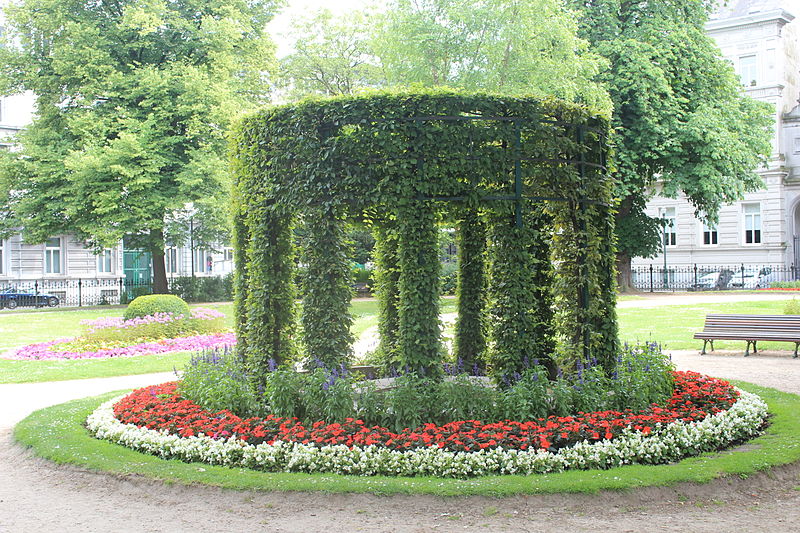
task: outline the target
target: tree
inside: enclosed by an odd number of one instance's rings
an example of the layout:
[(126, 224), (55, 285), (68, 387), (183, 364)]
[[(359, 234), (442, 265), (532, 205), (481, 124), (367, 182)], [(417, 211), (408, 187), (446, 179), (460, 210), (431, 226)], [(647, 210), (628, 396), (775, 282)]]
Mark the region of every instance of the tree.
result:
[(613, 143), (616, 149), (614, 173), (617, 181), (616, 195), (620, 201), (616, 223), (620, 286), (629, 287), (631, 258), (652, 256), (659, 250), (661, 221), (645, 214), (646, 203), (654, 192), (670, 198), (683, 193), (701, 217), (715, 222), (720, 205), (743, 198), (743, 193), (758, 189), (763, 184), (755, 170), (771, 152), (771, 106), (744, 96), (731, 66), (722, 58), (716, 45), (703, 29), (714, 2), (703, 0), (664, 0), (656, 3), (625, 0), (573, 0), (572, 4), (581, 11), (581, 35), (592, 42), (593, 50), (607, 59), (611, 65), (601, 76), (613, 100)]
[(478, 2), (467, 0), (394, 0), (381, 12), (353, 12), (336, 18), (324, 9), (310, 18), (294, 22), (295, 50), (281, 61), (282, 84), (290, 87), (289, 96), (293, 100), (310, 94), (334, 95), (351, 93), (365, 87), (388, 86), (441, 86), (515, 94), (551, 96), (587, 103), (610, 113), (610, 102), (602, 86), (592, 80), (606, 64), (601, 57), (590, 52), (588, 42), (576, 37), (578, 26), (572, 13), (564, 9), (561, 0), (485, 0)]
[(292, 100), (312, 94), (329, 96), (352, 94), (357, 89), (378, 84), (381, 78), (377, 60), (371, 52), (369, 40), (370, 28), (367, 13), (355, 11), (341, 17), (334, 17), (330, 11), (323, 9), (306, 18), (293, 21), (291, 34), (294, 38), (294, 51), (281, 60), (281, 85), (288, 89), (287, 94)]
[(561, 0), (396, 0), (378, 20), (370, 48), (379, 57), (387, 84), (420, 84), (426, 86), (443, 85), (474, 90), (556, 97), (586, 103), (597, 109), (611, 112), (605, 89), (593, 80), (605, 65), (605, 60), (590, 51), (587, 42), (577, 37), (577, 23), (573, 13), (565, 9)]
[(276, 0), (104, 0), (93, 2), (78, 0), (26, 0), (6, 10), (10, 28), (5, 47), (0, 48), (0, 84), (6, 93), (31, 89), (36, 95), (36, 119), (20, 136), (22, 151), (3, 166), (1, 191), (6, 210), (0, 229), (7, 232), (23, 226), (26, 240), (39, 243), (55, 233), (70, 232), (97, 248), (114, 245), (127, 235), (133, 245), (153, 253), (154, 292), (167, 292), (164, 258), (165, 239), (183, 241), (185, 230), (168, 235), (190, 201), (204, 222), (204, 235), (210, 239), (224, 231), (228, 189), (224, 136), (230, 119), (246, 107), (265, 98), (267, 87), (263, 73), (274, 65), (274, 49), (263, 29), (275, 10)]

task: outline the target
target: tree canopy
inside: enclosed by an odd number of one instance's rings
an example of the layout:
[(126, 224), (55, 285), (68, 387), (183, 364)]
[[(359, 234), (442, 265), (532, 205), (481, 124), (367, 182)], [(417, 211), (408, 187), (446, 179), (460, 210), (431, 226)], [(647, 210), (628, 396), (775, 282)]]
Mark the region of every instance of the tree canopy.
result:
[(0, 85), (6, 93), (31, 89), (36, 95), (36, 119), (20, 136), (21, 152), (5, 157), (0, 188), (7, 210), (0, 229), (8, 231), (22, 227), (27, 241), (40, 242), (57, 233), (70, 232), (96, 247), (113, 246), (128, 234), (136, 245), (153, 253), (156, 292), (166, 290), (163, 256), (165, 239), (182, 240), (181, 230), (168, 235), (190, 201), (204, 222), (203, 236), (214, 240), (225, 230), (228, 181), (225, 159), (225, 134), (230, 119), (248, 106), (264, 101), (268, 88), (264, 73), (274, 67), (274, 47), (265, 33), (265, 23), (274, 15), (275, 0), (185, 0), (177, 3), (160, 0), (124, 0), (89, 2), (78, 0), (25, 0), (5, 10), (10, 25), (5, 46), (0, 49)]
[(291, 35), (295, 36), (293, 53), (282, 59), (280, 84), (287, 90), (287, 95), (294, 100), (310, 94), (333, 95), (348, 95), (360, 88), (378, 85), (382, 77), (376, 59), (372, 53), (369, 39), (370, 29), (368, 16), (361, 12), (353, 12), (345, 18), (334, 17), (330, 11), (324, 9), (312, 14), (309, 18), (293, 20), (291, 26)]
[(600, 77), (610, 93), (614, 109), (612, 121), (615, 158), (616, 195), (620, 203), (616, 226), (621, 270), (625, 272), (631, 257), (653, 255), (659, 248), (660, 221), (645, 214), (646, 203), (655, 191), (668, 198), (683, 193), (699, 215), (715, 222), (720, 205), (740, 199), (745, 192), (757, 189), (763, 183), (755, 171), (771, 152), (772, 107), (744, 95), (731, 65), (723, 59), (713, 39), (706, 34), (704, 26), (714, 2), (703, 0), (667, 0), (659, 2), (631, 2), (619, 0), (574, 0), (572, 5), (581, 12), (581, 35), (591, 41), (593, 50), (607, 59), (610, 66)]
[(565, 10), (561, 0), (488, 0), (477, 3), (465, 0), (394, 0), (381, 12), (356, 12), (337, 18), (324, 11), (304, 21), (297, 21), (293, 34), (296, 38), (295, 51), (282, 60), (284, 81), (294, 89), (287, 94), (292, 100), (308, 94), (351, 94), (362, 87), (399, 86), (442, 86), (517, 95), (555, 96), (569, 101), (586, 103), (594, 108), (610, 112), (610, 104), (603, 86), (593, 80), (606, 64), (603, 58), (589, 51), (588, 42), (576, 36), (578, 27), (573, 13)]

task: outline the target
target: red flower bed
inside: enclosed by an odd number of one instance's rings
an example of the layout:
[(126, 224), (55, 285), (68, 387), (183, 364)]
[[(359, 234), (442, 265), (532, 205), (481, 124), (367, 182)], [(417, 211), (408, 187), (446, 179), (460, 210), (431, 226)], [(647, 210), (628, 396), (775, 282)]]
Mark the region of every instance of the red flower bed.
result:
[(202, 433), (216, 439), (235, 436), (251, 444), (276, 441), (295, 442), (320, 446), (343, 444), (347, 446), (373, 445), (396, 450), (405, 450), (433, 446), (452, 451), (476, 451), (482, 449), (541, 449), (556, 450), (586, 440), (612, 439), (628, 426), (647, 435), (657, 423), (666, 424), (677, 421), (700, 421), (708, 415), (726, 410), (738, 399), (738, 392), (727, 382), (692, 372), (674, 372), (675, 389), (672, 397), (662, 405), (654, 404), (645, 411), (611, 411), (583, 413), (567, 417), (552, 417), (524, 422), (506, 420), (487, 424), (475, 420), (459, 421), (439, 426), (430, 424), (396, 433), (379, 426), (368, 427), (360, 420), (347, 419), (344, 423), (315, 422), (310, 428), (304, 427), (297, 419), (272, 416), (243, 419), (226, 410), (212, 413), (177, 395), (177, 381), (139, 389), (114, 404), (115, 417), (122, 422), (188, 437)]

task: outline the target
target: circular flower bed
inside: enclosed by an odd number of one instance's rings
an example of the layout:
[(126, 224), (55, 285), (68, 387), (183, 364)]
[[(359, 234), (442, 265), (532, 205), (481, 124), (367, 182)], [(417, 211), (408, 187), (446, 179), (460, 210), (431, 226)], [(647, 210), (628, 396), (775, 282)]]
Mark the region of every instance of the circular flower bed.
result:
[(655, 464), (673, 461), (689, 455), (718, 449), (755, 436), (767, 420), (766, 404), (756, 396), (736, 390), (729, 383), (690, 372), (675, 372), (675, 394), (666, 402), (643, 411), (581, 413), (570, 417), (552, 417), (525, 422), (507, 421), (485, 424), (475, 420), (455, 422), (441, 426), (429, 424), (395, 433), (379, 426), (367, 427), (358, 420), (329, 424), (320, 421), (307, 428), (294, 419), (274, 417), (243, 419), (228, 411), (209, 412), (178, 395), (175, 382), (144, 388), (101, 405), (86, 422), (93, 435), (162, 457), (258, 469), (309, 472), (330, 472), (365, 475), (430, 475), (444, 477), (462, 477), (493, 474), (525, 474), (551, 472), (574, 468), (606, 468), (632, 463)]

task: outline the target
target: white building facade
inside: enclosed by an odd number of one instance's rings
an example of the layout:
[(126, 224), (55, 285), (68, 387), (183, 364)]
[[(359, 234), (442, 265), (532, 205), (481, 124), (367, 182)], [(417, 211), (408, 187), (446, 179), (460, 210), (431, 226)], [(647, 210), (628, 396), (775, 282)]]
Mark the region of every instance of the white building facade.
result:
[[(800, 22), (795, 20), (800, 2), (772, 0), (733, 0), (719, 10), (706, 26), (708, 34), (716, 40), (724, 57), (734, 65), (746, 95), (773, 105), (775, 123), (772, 154), (766, 166), (758, 170), (764, 182), (764, 189), (746, 194), (742, 201), (721, 207), (718, 224), (711, 228), (695, 216), (694, 210), (684, 197), (673, 199), (656, 196), (647, 205), (647, 215), (664, 218), (668, 221), (664, 239), (668, 269), (702, 265), (701, 272), (713, 270), (713, 266), (744, 266), (745, 271), (776, 271), (775, 279), (793, 279), (800, 264), (800, 105)], [(633, 265), (639, 274), (636, 286), (643, 288), (642, 270), (652, 265), (662, 268), (665, 263), (663, 253), (652, 259), (634, 258)]]

